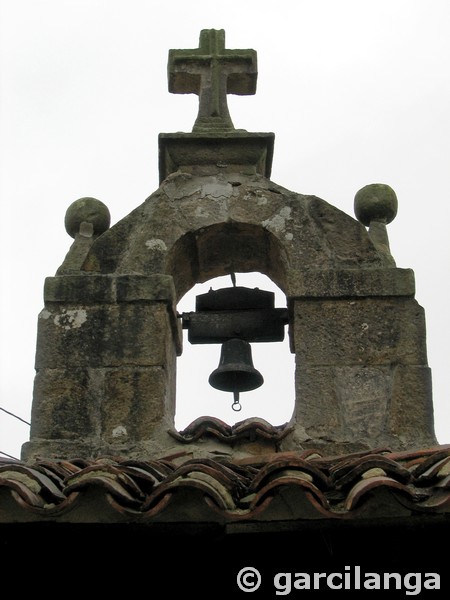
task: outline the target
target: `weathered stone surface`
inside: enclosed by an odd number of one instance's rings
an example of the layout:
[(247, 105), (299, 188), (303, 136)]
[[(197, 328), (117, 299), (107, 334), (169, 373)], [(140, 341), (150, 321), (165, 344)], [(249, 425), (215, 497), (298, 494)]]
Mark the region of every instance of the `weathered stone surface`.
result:
[(296, 353), (297, 364), (342, 366), (347, 365), (384, 365), (399, 364), (426, 365), (425, 323), (423, 310), (414, 299), (385, 297), (387, 298), (358, 298), (342, 300), (294, 300), (293, 342)]
[(295, 385), (297, 401), (294, 413), (294, 418), (297, 428), (305, 432), (303, 441), (310, 439), (320, 440), (324, 439), (329, 441), (339, 439), (341, 435), (340, 408), (335, 389), (335, 380), (334, 369), (330, 367), (311, 367), (302, 365), (296, 367), (295, 376)]
[(44, 301), (47, 303), (60, 303), (80, 305), (87, 305), (107, 303), (112, 303), (116, 301), (115, 278), (109, 275), (80, 275), (79, 273), (75, 275), (68, 275), (52, 277), (46, 277), (44, 285)]
[(292, 299), (299, 298), (344, 298), (367, 297), (392, 297), (397, 296), (414, 297), (415, 291), (415, 283), (414, 272), (410, 269), (385, 268), (381, 269), (335, 269), (323, 270), (298, 268), (291, 271), (289, 275), (288, 297)]
[(173, 426), (175, 408), (174, 397), (173, 362), (171, 368), (151, 367), (42, 369), (37, 372), (34, 391), (31, 440), (23, 446), (23, 459), (31, 460), (41, 456), (63, 456), (70, 452), (73, 456), (86, 457), (119, 454), (126, 456), (141, 456), (148, 452), (158, 452), (173, 445), (174, 441), (168, 432)]
[(104, 203), (94, 198), (88, 197), (77, 199), (72, 203), (66, 211), (65, 220), (65, 225), (67, 233), (74, 238), (79, 231), (82, 223), (88, 223), (92, 225), (93, 229), (93, 234), (97, 236), (103, 233), (109, 228), (111, 219), (109, 210)]
[(242, 173), (248, 175), (258, 174), (269, 177), (271, 172), (274, 142), (274, 133), (249, 133), (235, 130), (231, 133), (224, 133), (212, 135), (201, 133), (163, 133), (159, 135), (159, 162), (160, 184), (172, 174), (178, 172), (194, 175), (217, 174), (218, 169), (221, 173)]
[(296, 380), (302, 400), (297, 403), (296, 420), (305, 431), (309, 439), (320, 445), (334, 441), (355, 444), (355, 448), (369, 447), (374, 444), (386, 443), (389, 433), (386, 427), (386, 416), (392, 387), (391, 383), (392, 373), (390, 367), (307, 367), (297, 369)]
[[(401, 449), (432, 445), (436, 443), (433, 430), (430, 376), (429, 368), (423, 367), (397, 366), (364, 366), (340, 367), (298, 366), (296, 372), (296, 388), (298, 400), (294, 416), (296, 442), (302, 447), (333, 448), (344, 447), (349, 451), (358, 451), (383, 446)], [(282, 444), (286, 449), (291, 447), (292, 441), (288, 440)], [(417, 401), (423, 394), (428, 401)]]
[(103, 443), (119, 446), (134, 444), (151, 438), (154, 428), (162, 421), (164, 422), (169, 415), (167, 395), (167, 372), (159, 367), (151, 368), (125, 368), (109, 370), (105, 375), (104, 390), (101, 407), (101, 437)]
[(116, 296), (117, 302), (164, 302), (172, 306), (176, 300), (174, 286), (172, 277), (168, 275), (155, 274), (151, 276), (128, 275), (118, 276), (115, 283), (116, 287)]
[(85, 367), (105, 367), (131, 364), (144, 366), (165, 364), (168, 348), (173, 346), (171, 323), (165, 305), (160, 303), (152, 304), (129, 303), (125, 304), (108, 304), (89, 306), (57, 303), (50, 305), (39, 314), (36, 360), (36, 368)]
[[(180, 173), (170, 176), (153, 195), (123, 223), (113, 227), (95, 241), (83, 268), (89, 272), (137, 273), (144, 275), (167, 273), (173, 277), (178, 299), (197, 282), (229, 272), (231, 263), (236, 272), (258, 271), (267, 274), (290, 295), (296, 292), (295, 270), (380, 269), (387, 265), (386, 258), (376, 250), (364, 227), (354, 219), (319, 198), (292, 193), (260, 176), (225, 173), (202, 177)], [(246, 250), (252, 239), (255, 251)], [(187, 275), (185, 266), (189, 262), (193, 263)], [(250, 238), (246, 245), (245, 235)]]
[(398, 206), (398, 202), (397, 197), (394, 191), (390, 186), (383, 184), (369, 184), (358, 191), (354, 200), (354, 208), (357, 219), (366, 226), (370, 226), (373, 221), (377, 221), (386, 224), (392, 222), (397, 214)]
[(227, 94), (250, 95), (256, 92), (257, 64), (256, 52), (250, 49), (242, 50), (225, 49), (225, 30), (208, 29), (200, 32), (199, 48), (193, 49), (174, 49), (169, 51), (168, 72), (169, 91), (173, 93), (193, 93), (199, 95), (199, 111), (193, 131), (227, 131), (234, 130), (227, 104)]
[(98, 406), (94, 389), (91, 384), (89, 369), (66, 369), (62, 367), (51, 369), (38, 369), (35, 379), (32, 413), (31, 439), (38, 438), (52, 440), (58, 439), (67, 440), (92, 440), (98, 435)]
[(431, 370), (426, 366), (396, 365), (393, 375), (392, 394), (387, 420), (387, 425), (391, 434), (397, 436), (406, 446), (427, 447), (435, 444), (432, 393), (432, 383)]
[(392, 375), (390, 367), (349, 367), (334, 368), (334, 386), (339, 405), (339, 415), (341, 435), (341, 439), (346, 439), (362, 441), (370, 446), (377, 441), (381, 441), (386, 434), (386, 419), (391, 391), (391, 379)]
[(85, 261), (94, 240), (93, 231), (93, 225), (88, 223), (83, 223), (80, 227), (80, 232), (75, 235), (75, 239), (68, 252), (63, 262), (57, 270), (56, 275), (62, 275), (79, 274), (81, 268)]
[(151, 276), (133, 275), (95, 275), (78, 274), (46, 278), (44, 288), (44, 301), (49, 302), (89, 304), (143, 301), (173, 303), (175, 299), (175, 292), (172, 278), (168, 275), (155, 274)]
[(95, 239), (109, 228), (111, 219), (109, 210), (105, 204), (94, 198), (87, 197), (78, 199), (69, 206), (66, 212), (64, 223), (67, 233), (75, 239), (63, 262), (57, 271), (57, 275), (76, 274), (80, 271), (92, 244)]

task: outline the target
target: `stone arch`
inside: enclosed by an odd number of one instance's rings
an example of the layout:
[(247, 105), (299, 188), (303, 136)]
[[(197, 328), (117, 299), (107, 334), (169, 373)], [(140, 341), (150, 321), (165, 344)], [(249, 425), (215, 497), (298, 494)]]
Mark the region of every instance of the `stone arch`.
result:
[[(168, 253), (166, 264), (166, 274), (172, 276), (176, 292), (177, 304), (194, 286), (232, 273), (243, 274), (258, 273), (269, 278), (286, 297), (288, 265), (287, 252), (278, 238), (262, 225), (243, 222), (221, 222), (187, 232), (175, 242)], [(176, 409), (185, 401), (186, 391), (180, 388), (178, 374), (177, 376), (175, 404)], [(294, 389), (294, 360), (292, 356), (291, 372), (292, 380), (292, 389)], [(220, 346), (211, 350), (218, 361), (220, 354)], [(204, 349), (192, 348), (191, 352), (203, 353)], [(211, 388), (211, 395), (221, 395), (216, 391)], [(260, 416), (263, 411), (257, 411), (252, 416)], [(214, 408), (207, 414), (215, 414)], [(238, 276), (238, 285), (242, 278)], [(253, 352), (260, 350), (253, 347)], [(288, 303), (286, 298), (284, 306)], [(227, 285), (231, 285), (231, 279)], [(187, 353), (185, 347), (183, 353)]]
[(234, 222), (230, 223), (224, 222), (187, 232), (176, 241), (168, 253), (165, 272), (173, 277), (177, 300), (184, 296), (194, 285), (214, 278), (232, 273), (243, 273), (258, 272), (268, 276), (285, 294), (287, 281), (287, 254), (277, 237), (260, 225)]
[[(386, 266), (386, 259), (378, 251), (361, 223), (317, 197), (293, 193), (261, 177), (225, 176), (193, 177), (186, 174), (173, 174), (143, 204), (95, 240), (80, 269), (87, 273), (151, 275), (161, 273), (174, 274), (178, 298), (193, 284), (231, 269), (238, 271), (237, 262), (243, 271), (255, 270), (265, 273), (289, 296), (296, 295), (299, 271), (315, 269), (324, 270), (374, 268)], [(223, 248), (227, 248), (230, 257), (224, 257)]]

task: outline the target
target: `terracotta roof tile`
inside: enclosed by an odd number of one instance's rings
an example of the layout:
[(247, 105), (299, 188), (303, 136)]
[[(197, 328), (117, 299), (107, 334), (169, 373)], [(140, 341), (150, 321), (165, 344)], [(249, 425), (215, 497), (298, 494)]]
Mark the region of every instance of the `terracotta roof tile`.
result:
[(233, 425), (229, 425), (219, 419), (212, 417), (200, 417), (192, 422), (187, 428), (180, 432), (174, 431), (170, 431), (171, 435), (180, 442), (185, 443), (190, 443), (195, 442), (203, 438), (211, 437), (230, 443), (245, 438), (256, 440), (264, 440), (277, 441), (282, 439), (293, 429), (286, 424), (278, 426), (272, 425), (263, 419), (257, 418), (246, 419)]
[[(5, 498), (16, 507), (15, 520), (43, 520), (57, 517), (59, 521), (81, 519), (94, 492), (109, 509), (109, 519), (149, 522), (171, 522), (185, 519), (227, 522), (286, 519), (355, 519), (402, 515), (450, 514), (450, 445), (415, 452), (393, 453), (386, 449), (366, 453), (329, 457), (322, 456), (316, 451), (275, 453), (232, 461), (226, 457), (193, 459), (180, 456), (145, 461), (116, 458), (36, 461), (32, 464), (8, 460), (0, 460), (0, 521), (9, 523), (10, 516), (7, 510), (1, 510)], [(90, 517), (95, 519), (95, 508), (89, 505)], [(98, 519), (107, 518), (98, 513)]]
[(409, 470), (397, 462), (384, 455), (376, 455), (370, 454), (360, 458), (356, 461), (349, 461), (342, 465), (338, 464), (330, 469), (331, 478), (335, 487), (339, 489), (353, 484), (360, 479), (364, 479), (371, 476), (371, 472), (383, 473), (386, 476), (391, 476), (394, 480), (405, 483), (409, 482), (412, 476)]
[[(81, 491), (88, 486), (93, 486), (103, 488), (110, 493), (126, 506), (138, 506), (145, 500), (146, 495), (132, 476), (120, 465), (115, 466), (107, 464), (102, 463), (95, 465), (91, 465), (70, 476), (64, 480), (64, 494), (69, 497), (71, 493)], [(138, 478), (141, 480), (141, 473)]]

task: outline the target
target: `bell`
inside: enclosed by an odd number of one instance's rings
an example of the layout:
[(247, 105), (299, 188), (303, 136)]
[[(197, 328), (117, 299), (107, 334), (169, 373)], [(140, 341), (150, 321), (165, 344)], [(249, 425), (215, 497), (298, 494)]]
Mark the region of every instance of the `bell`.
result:
[(252, 358), (250, 342), (236, 338), (225, 341), (222, 345), (221, 355), (218, 368), (213, 371), (209, 378), (210, 385), (218, 390), (232, 392), (236, 393), (253, 390), (261, 386), (264, 381), (263, 377), (259, 371), (254, 368)]

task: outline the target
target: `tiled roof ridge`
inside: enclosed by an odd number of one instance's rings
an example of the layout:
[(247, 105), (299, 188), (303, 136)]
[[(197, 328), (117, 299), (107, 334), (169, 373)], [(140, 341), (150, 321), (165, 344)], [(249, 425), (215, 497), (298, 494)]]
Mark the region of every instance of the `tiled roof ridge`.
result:
[[(138, 460), (119, 457), (102, 457), (94, 459), (38, 460), (32, 463), (0, 459), (0, 508), (5, 501), (30, 518), (64, 518), (89, 499), (89, 492), (97, 491), (119, 519), (172, 520), (177, 518), (177, 498), (184, 497), (184, 508), (197, 506), (191, 518), (225, 521), (271, 518), (359, 518), (368, 512), (380, 510), (379, 503), (373, 500), (378, 495), (388, 493), (390, 514), (450, 514), (450, 445), (413, 451), (394, 452), (384, 447), (373, 451), (327, 457), (314, 450), (275, 453), (236, 460), (225, 458), (194, 458), (189, 454), (145, 460)], [(0, 510), (0, 521), (7, 519), (5, 511)], [(192, 506), (186, 501), (186, 497), (192, 499)]]
[(215, 417), (207, 417), (203, 416), (198, 418), (191, 423), (183, 431), (169, 430), (170, 435), (182, 443), (191, 443), (206, 437), (212, 437), (227, 442), (234, 442), (241, 439), (246, 438), (254, 440), (261, 439), (277, 441), (283, 439), (293, 428), (287, 423), (280, 425), (273, 425), (261, 418), (249, 418), (231, 425)]

